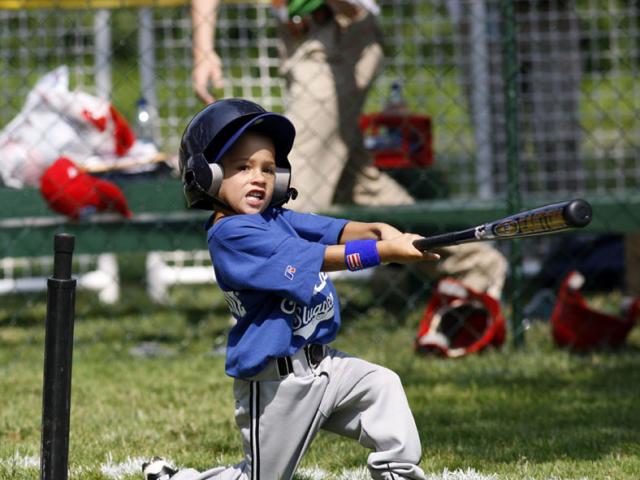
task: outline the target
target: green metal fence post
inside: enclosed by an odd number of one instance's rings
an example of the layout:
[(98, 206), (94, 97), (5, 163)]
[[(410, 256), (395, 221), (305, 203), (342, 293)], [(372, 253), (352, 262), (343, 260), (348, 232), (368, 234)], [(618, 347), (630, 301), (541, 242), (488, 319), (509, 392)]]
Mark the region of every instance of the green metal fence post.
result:
[[(505, 83), (505, 114), (507, 149), (507, 169), (508, 175), (507, 198), (507, 206), (510, 213), (515, 213), (523, 209), (519, 181), (520, 160), (519, 156), (518, 119), (518, 76), (517, 41), (517, 27), (512, 0), (501, 0), (502, 28), (503, 72)], [(524, 342), (523, 314), (522, 297), (523, 287), (522, 264), (522, 248), (520, 240), (512, 241), (509, 257), (513, 290), (511, 299), (512, 307), (511, 322), (514, 346), (521, 346)]]

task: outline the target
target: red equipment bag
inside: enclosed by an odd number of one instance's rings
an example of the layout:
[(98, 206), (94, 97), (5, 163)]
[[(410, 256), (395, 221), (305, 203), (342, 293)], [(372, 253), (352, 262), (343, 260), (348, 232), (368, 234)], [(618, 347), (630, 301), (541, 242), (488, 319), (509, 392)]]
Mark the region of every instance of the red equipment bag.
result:
[(584, 276), (576, 271), (572, 271), (566, 276), (561, 285), (556, 303), (551, 317), (552, 335), (555, 342), (558, 346), (569, 347), (576, 350), (583, 351), (595, 348), (618, 347), (622, 345), (640, 315), (640, 299), (624, 299), (621, 306), (622, 315), (616, 316), (596, 311), (590, 308), (580, 292), (585, 280)]
[(363, 114), (360, 118), (360, 128), (363, 133), (365, 147), (372, 152), (374, 164), (378, 169), (412, 168), (428, 167), (432, 165), (434, 161), (433, 143), (431, 118), (427, 116), (408, 113), (380, 112), (382, 113)]
[(461, 282), (452, 278), (444, 278), (438, 284), (419, 325), (415, 344), (415, 348), (417, 352), (438, 354), (447, 357), (459, 357), (482, 350), (489, 346), (500, 347), (504, 342), (506, 333), (505, 322), (498, 300), (487, 294), (476, 291), (468, 287)]

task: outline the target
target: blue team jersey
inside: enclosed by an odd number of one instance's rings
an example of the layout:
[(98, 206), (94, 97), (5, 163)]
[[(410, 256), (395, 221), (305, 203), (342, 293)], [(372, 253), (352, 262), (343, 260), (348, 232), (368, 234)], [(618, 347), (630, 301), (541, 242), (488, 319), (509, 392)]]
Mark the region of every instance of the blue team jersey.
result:
[(208, 245), (217, 280), (231, 311), (237, 322), (228, 334), (226, 369), (228, 375), (241, 378), (256, 375), (271, 358), (292, 355), (304, 345), (310, 343), (326, 344), (334, 340), (340, 325), (339, 303), (335, 289), (327, 274), (321, 271), (326, 246), (336, 244), (347, 220), (294, 212), (281, 208), (270, 208), (261, 214), (243, 214), (222, 218), (208, 230)]

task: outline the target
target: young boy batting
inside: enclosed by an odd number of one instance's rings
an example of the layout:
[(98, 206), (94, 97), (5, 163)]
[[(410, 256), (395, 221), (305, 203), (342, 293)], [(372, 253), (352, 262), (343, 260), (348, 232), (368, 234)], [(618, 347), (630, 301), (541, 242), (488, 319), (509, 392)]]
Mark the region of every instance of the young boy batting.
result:
[(177, 471), (158, 456), (142, 467), (146, 480), (263, 479), (291, 479), (304, 453), (321, 428), (354, 439), (370, 450), (368, 468), (373, 479), (425, 479), (420, 467), (421, 447), (418, 432), (399, 377), (393, 371), (328, 347), (340, 329), (339, 299), (326, 272), (369, 268), (385, 262), (405, 263), (438, 259), (437, 255), (416, 250), (411, 243), (421, 236), (402, 232), (385, 223), (365, 223), (295, 212), (282, 207), (296, 192), (291, 187), (291, 168), (287, 157), (295, 139), (295, 127), (283, 116), (269, 112), (253, 102), (239, 99), (224, 99), (211, 104), (194, 117), (183, 134), (180, 150), (180, 165), (184, 190), (189, 206), (214, 211), (207, 225), (207, 240), (217, 280), (236, 322), (228, 334), (225, 370), (234, 379), (235, 417), (243, 441), (244, 457), (238, 464), (199, 472), (191, 468)]

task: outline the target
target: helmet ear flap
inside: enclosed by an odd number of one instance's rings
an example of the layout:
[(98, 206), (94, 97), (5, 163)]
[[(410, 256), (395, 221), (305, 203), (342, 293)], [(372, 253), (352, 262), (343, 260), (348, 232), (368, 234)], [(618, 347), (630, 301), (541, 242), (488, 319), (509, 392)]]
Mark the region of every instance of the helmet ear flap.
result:
[(208, 192), (212, 197), (217, 197), (219, 191), (224, 177), (224, 171), (222, 165), (219, 163), (212, 164), (207, 164), (210, 170), (212, 175), (212, 181), (211, 186)]
[(280, 206), (287, 202), (291, 197), (292, 193), (290, 188), (291, 172), (290, 168), (276, 167), (274, 191), (270, 206)]
[(212, 197), (216, 198), (225, 174), (221, 165), (217, 163), (209, 164), (202, 153), (198, 153), (187, 160), (187, 164), (183, 174), (183, 183), (185, 191), (189, 191), (198, 190)]

